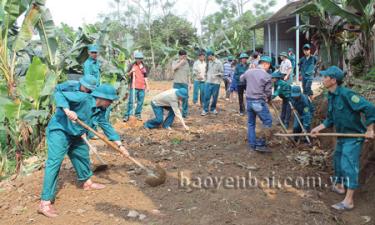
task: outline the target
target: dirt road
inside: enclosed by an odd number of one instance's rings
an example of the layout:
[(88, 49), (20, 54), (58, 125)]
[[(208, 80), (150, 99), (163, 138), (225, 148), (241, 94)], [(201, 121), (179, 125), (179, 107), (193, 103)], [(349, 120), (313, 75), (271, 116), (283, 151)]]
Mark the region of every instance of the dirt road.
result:
[[(291, 225), (369, 224), (375, 224), (375, 182), (371, 182), (363, 187), (356, 197), (356, 208), (351, 212), (340, 214), (331, 210), (330, 205), (341, 200), (342, 196), (331, 193), (324, 185), (329, 183), (330, 161), (314, 166), (304, 166), (296, 161), (296, 157), (303, 149), (295, 149), (283, 139), (273, 138), (273, 154), (262, 154), (249, 152), (246, 147), (246, 117), (240, 117), (237, 112), (237, 104), (220, 99), (219, 104), (219, 115), (200, 116), (199, 106), (191, 106), (191, 115), (186, 123), (191, 127), (191, 132), (185, 132), (176, 120), (173, 131), (157, 130), (148, 131), (142, 128), (142, 122), (131, 127), (119, 121), (114, 125), (129, 146), (131, 153), (145, 164), (158, 163), (168, 171), (167, 183), (153, 189), (143, 183), (144, 173), (140, 175), (138, 170), (129, 160), (125, 160), (98, 141), (92, 141), (98, 148), (102, 157), (111, 164), (109, 170), (95, 174), (94, 180), (106, 184), (106, 189), (99, 191), (83, 191), (77, 184), (74, 171), (69, 161), (65, 161), (61, 169), (58, 194), (55, 205), (60, 215), (55, 220), (36, 214), (43, 176), (43, 170), (37, 171), (26, 177), (22, 177), (13, 182), (7, 181), (0, 183), (0, 224), (132, 224), (212, 225), (217, 224)], [(170, 87), (170, 83), (153, 83), (145, 109), (145, 119), (151, 116), (149, 102), (149, 98), (157, 93)], [(323, 184), (323, 189), (317, 184), (307, 187), (306, 177), (320, 178)], [(320, 148), (306, 149), (310, 153), (325, 155)], [(298, 179), (305, 180), (305, 185), (298, 185)]]

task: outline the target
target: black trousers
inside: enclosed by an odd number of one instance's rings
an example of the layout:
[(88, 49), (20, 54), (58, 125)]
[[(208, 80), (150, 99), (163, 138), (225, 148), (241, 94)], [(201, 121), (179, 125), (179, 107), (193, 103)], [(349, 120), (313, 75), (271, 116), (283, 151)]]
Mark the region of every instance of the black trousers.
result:
[(238, 86), (238, 95), (239, 101), (240, 113), (244, 113), (245, 112), (244, 99), (244, 95), (246, 88), (246, 84), (241, 84), (239, 85)]

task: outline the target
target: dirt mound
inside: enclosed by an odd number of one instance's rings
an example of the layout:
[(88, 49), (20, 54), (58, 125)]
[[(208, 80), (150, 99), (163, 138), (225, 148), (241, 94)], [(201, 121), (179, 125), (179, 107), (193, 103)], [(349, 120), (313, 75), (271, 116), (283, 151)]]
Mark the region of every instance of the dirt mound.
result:
[[(368, 220), (373, 221), (375, 184), (373, 179), (359, 191), (356, 197), (356, 208), (351, 212), (339, 214), (330, 209), (330, 205), (342, 200), (342, 196), (338, 196), (330, 192), (328, 187), (320, 187), (317, 182), (308, 187), (298, 185), (299, 178), (315, 177), (321, 179), (324, 185), (329, 181), (330, 165), (323, 167), (311, 165), (302, 165), (291, 156), (299, 155), (303, 152), (315, 155), (321, 154), (326, 148), (311, 149), (307, 148), (295, 149), (282, 138), (273, 138), (274, 145), (272, 154), (260, 154), (248, 151), (246, 144), (247, 130), (246, 131), (247, 118), (239, 116), (237, 112), (238, 103), (229, 103), (220, 98), (219, 105), (219, 115), (203, 117), (199, 115), (201, 109), (197, 106), (191, 106), (191, 115), (186, 123), (192, 128), (190, 132), (185, 132), (177, 120), (171, 130), (143, 130), (141, 121), (132, 126), (119, 122), (115, 126), (121, 133), (133, 156), (146, 165), (158, 164), (167, 171), (167, 180), (163, 185), (153, 188), (144, 183), (144, 173), (140, 172), (129, 160), (124, 159), (98, 141), (91, 141), (97, 147), (101, 155), (109, 164), (109, 170), (95, 174), (94, 179), (106, 185), (106, 189), (101, 191), (83, 191), (76, 181), (74, 171), (69, 161), (65, 161), (61, 169), (58, 193), (55, 205), (60, 214), (57, 218), (52, 220), (36, 214), (43, 177), (43, 170), (38, 171), (27, 177), (21, 177), (14, 182), (1, 182), (0, 187), (0, 224), (124, 224), (186, 224), (203, 225), (222, 224), (267, 225), (271, 224), (286, 225), (306, 225), (363, 224)], [(147, 107), (144, 119), (151, 117), (150, 107)], [(157, 84), (160, 91), (170, 87)], [(276, 126), (273, 132), (280, 132)]]

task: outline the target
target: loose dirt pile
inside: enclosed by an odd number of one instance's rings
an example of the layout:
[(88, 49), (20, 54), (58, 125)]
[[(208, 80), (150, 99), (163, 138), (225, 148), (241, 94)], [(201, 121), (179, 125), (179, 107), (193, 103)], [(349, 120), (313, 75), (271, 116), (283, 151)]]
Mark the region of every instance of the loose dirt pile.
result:
[[(356, 196), (356, 207), (353, 211), (343, 214), (338, 214), (330, 209), (330, 205), (341, 200), (342, 196), (331, 193), (328, 188), (321, 188), (318, 183), (308, 186), (299, 187), (297, 180), (309, 177), (320, 178), (323, 184), (329, 183), (330, 167), (329, 156), (324, 147), (312, 149), (307, 148), (293, 149), (288, 142), (280, 138), (273, 140), (273, 154), (261, 154), (249, 152), (246, 147), (246, 117), (240, 117), (237, 112), (237, 104), (220, 99), (218, 116), (211, 115), (201, 118), (199, 106), (191, 106), (191, 115), (187, 121), (192, 131), (185, 132), (176, 120), (172, 131), (164, 130), (144, 130), (140, 121), (131, 127), (119, 121), (116, 126), (133, 155), (146, 165), (157, 163), (168, 172), (166, 184), (153, 188), (143, 183), (145, 174), (129, 161), (124, 159), (98, 141), (91, 141), (98, 149), (100, 154), (110, 165), (107, 171), (96, 174), (94, 179), (107, 185), (106, 189), (99, 191), (82, 191), (76, 182), (73, 168), (68, 160), (63, 164), (60, 174), (59, 189), (55, 205), (60, 215), (55, 219), (49, 219), (36, 213), (43, 177), (43, 170), (37, 171), (26, 177), (22, 177), (13, 182), (4, 181), (0, 185), (0, 224), (162, 224), (184, 225), (188, 224), (199, 225), (225, 224), (264, 225), (274, 224), (283, 225), (320, 224), (324, 225), (337, 224), (374, 224), (375, 200), (375, 184), (373, 180), (362, 188)], [(309, 158), (308, 165), (299, 163), (296, 159), (302, 152), (310, 156), (325, 156), (323, 164), (314, 165)], [(170, 84), (159, 82), (152, 83), (153, 91), (147, 95), (152, 96), (161, 91), (169, 88)], [(151, 116), (148, 99), (146, 108), (145, 119)], [(276, 126), (275, 132), (279, 131)]]

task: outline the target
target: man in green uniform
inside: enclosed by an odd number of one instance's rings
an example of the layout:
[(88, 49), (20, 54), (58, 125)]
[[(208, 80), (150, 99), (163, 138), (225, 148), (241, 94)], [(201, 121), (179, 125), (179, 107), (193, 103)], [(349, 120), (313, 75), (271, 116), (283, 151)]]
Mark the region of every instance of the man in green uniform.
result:
[[(292, 86), (291, 93), (291, 102), (298, 114), (303, 127), (306, 131), (306, 132), (310, 132), (312, 121), (314, 111), (314, 107), (312, 103), (308, 99), (307, 95), (302, 94), (301, 87), (299, 86)], [(298, 121), (296, 117), (294, 117), (293, 132), (294, 133), (300, 133), (302, 132), (302, 128)], [(295, 141), (298, 141), (299, 139), (298, 137), (294, 137)], [(304, 141), (307, 142), (307, 140)]]
[[(329, 90), (328, 99), (328, 110), (327, 117), (322, 124), (314, 128), (311, 132), (315, 134), (326, 128), (335, 127), (337, 133), (365, 133), (365, 138), (374, 138), (374, 134), (373, 125), (375, 121), (375, 106), (364, 98), (358, 95), (350, 89), (341, 86), (344, 76), (343, 70), (335, 66), (331, 66), (326, 71), (320, 71), (320, 74), (324, 76), (323, 85)], [(332, 190), (339, 194), (346, 194), (345, 199), (341, 202), (331, 206), (338, 210), (350, 210), (354, 208), (353, 196), (355, 191), (359, 186), (359, 165), (360, 155), (364, 139), (362, 138), (338, 138), (334, 155), (334, 169), (335, 173), (333, 179), (334, 184)], [(365, 122), (361, 119), (365, 117)]]
[(280, 117), (286, 128), (288, 128), (291, 115), (291, 108), (289, 103), (291, 95), (291, 86), (287, 82), (282, 79), (283, 75), (278, 71), (276, 71), (272, 73), (272, 80), (274, 84), (274, 94), (272, 95), (272, 99), (276, 98), (278, 95), (282, 100), (282, 109)]
[(311, 54), (311, 48), (310, 44), (305, 44), (303, 47), (303, 51), (305, 56), (300, 59), (300, 67), (302, 79), (302, 85), (303, 93), (308, 96), (312, 96), (313, 95), (312, 88), (312, 82), (314, 77), (315, 67), (317, 61), (316, 57)]
[(243, 116), (245, 111), (244, 98), (244, 94), (246, 90), (246, 82), (244, 81), (241, 82), (240, 79), (241, 75), (245, 73), (249, 68), (249, 64), (247, 63), (249, 56), (245, 53), (241, 53), (239, 58), (240, 62), (236, 65), (235, 70), (233, 77), (234, 82), (236, 82), (238, 90), (239, 108), (239, 112), (241, 116)]
[(96, 84), (97, 79), (92, 76), (83, 76), (79, 81), (73, 80), (69, 80), (56, 86), (55, 91), (70, 92), (78, 91), (87, 93), (91, 93), (94, 89), (95, 90), (97, 83)]
[(92, 76), (96, 78), (97, 80), (97, 86), (101, 85), (100, 84), (100, 78), (101, 80), (100, 71), (101, 65), (100, 60), (99, 62), (97, 58), (98, 54), (98, 47), (95, 45), (91, 45), (88, 47), (89, 57), (86, 61), (85, 60), (83, 71), (84, 69), (84, 76)]
[(66, 92), (57, 90), (55, 93), (56, 108), (56, 112), (50, 121), (47, 128), (47, 134), (48, 156), (46, 163), (41, 201), (39, 207), (38, 212), (48, 217), (56, 217), (57, 213), (52, 204), (55, 198), (58, 174), (65, 155), (68, 154), (71, 161), (76, 172), (78, 180), (83, 183), (83, 189), (87, 190), (104, 189), (104, 185), (93, 182), (90, 178), (93, 174), (90, 167), (90, 161), (88, 147), (80, 136), (88, 132), (74, 121), (79, 118), (85, 123), (91, 126), (96, 123), (102, 128), (109, 140), (114, 141), (125, 155), (130, 155), (120, 141), (120, 137), (113, 128), (106, 117), (106, 110), (114, 100), (118, 99), (116, 91), (111, 85), (103, 84), (95, 89), (91, 95), (85, 92), (71, 91)]

